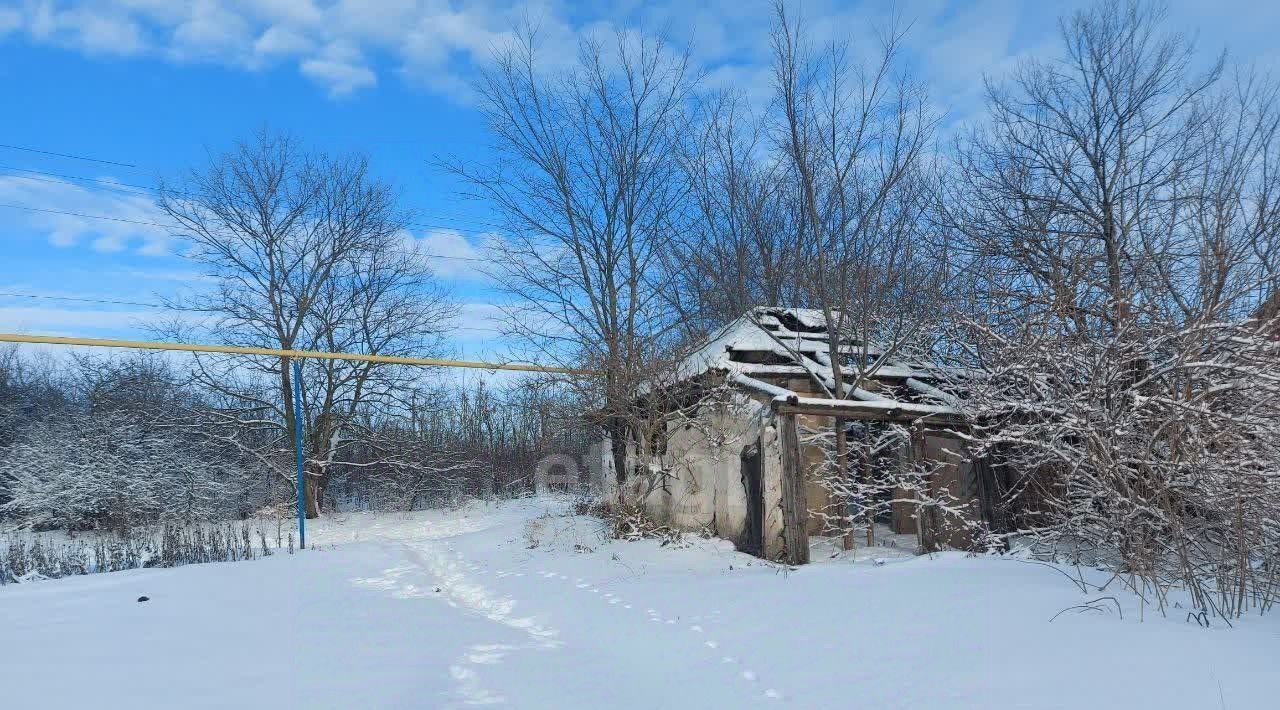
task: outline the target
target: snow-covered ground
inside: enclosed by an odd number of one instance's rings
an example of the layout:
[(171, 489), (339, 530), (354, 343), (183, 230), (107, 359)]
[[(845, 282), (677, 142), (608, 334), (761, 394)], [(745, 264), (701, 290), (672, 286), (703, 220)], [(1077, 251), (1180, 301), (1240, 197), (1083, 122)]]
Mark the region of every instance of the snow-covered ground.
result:
[(1273, 706), (1280, 654), (1280, 618), (1245, 619), (1234, 628), (1203, 629), (1174, 616), (1140, 618), (1132, 599), (1112, 590), (1123, 611), (1062, 611), (1088, 600), (1054, 568), (1023, 562), (948, 554), (876, 564), (883, 555), (844, 555), (791, 572), (734, 552), (726, 542), (704, 540), (680, 550), (650, 542), (605, 542), (592, 520), (567, 515), (563, 502), (524, 501), (413, 515), (351, 515), (318, 522), (308, 536), (322, 549), (252, 561), (94, 575), (0, 587), (0, 697), (6, 707), (430, 708), (488, 704), (525, 708), (911, 707), (916, 708), (1251, 708)]

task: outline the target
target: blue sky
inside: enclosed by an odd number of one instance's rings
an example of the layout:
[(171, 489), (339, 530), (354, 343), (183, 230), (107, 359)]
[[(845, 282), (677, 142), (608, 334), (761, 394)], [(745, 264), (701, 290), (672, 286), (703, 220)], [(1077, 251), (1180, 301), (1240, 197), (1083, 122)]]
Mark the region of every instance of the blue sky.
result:
[[(665, 32), (684, 44), (708, 86), (738, 86), (758, 101), (768, 100), (768, 3), (759, 1), (532, 3), (413, 0), (238, 0), (182, 2), (178, 0), (0, 0), (0, 143), (135, 165), (126, 167), (0, 147), (0, 206), (0, 219), (0, 292), (147, 302), (201, 285), (196, 271), (178, 255), (180, 247), (163, 228), (133, 223), (162, 221), (148, 195), (158, 176), (173, 176), (264, 125), (291, 132), (319, 149), (369, 153), (376, 171), (401, 188), (404, 205), (419, 214), (413, 233), (434, 253), (468, 257), (488, 235), (491, 214), (459, 198), (460, 184), (431, 165), (433, 155), (484, 161), (489, 143), (468, 86), (476, 71), (524, 13), (539, 20), (552, 61), (569, 61), (577, 36), (623, 26)], [(979, 115), (983, 74), (1001, 75), (1023, 56), (1055, 53), (1055, 16), (1083, 2), (898, 2), (896, 12), (913, 23), (907, 56), (953, 127)], [(1171, 25), (1195, 34), (1206, 52), (1230, 45), (1233, 59), (1280, 70), (1280, 52), (1268, 33), (1280, 25), (1280, 2), (1179, 2), (1170, 3)], [(88, 304), (0, 295), (0, 330), (135, 338), (159, 312), (139, 306)], [(438, 260), (437, 271), (463, 306), (455, 352), (476, 357), (501, 355), (504, 345), (488, 336), (499, 294), (464, 261)], [(896, 9), (888, 3), (799, 2), (815, 33), (860, 40)], [(42, 209), (115, 217), (118, 222), (33, 211)]]

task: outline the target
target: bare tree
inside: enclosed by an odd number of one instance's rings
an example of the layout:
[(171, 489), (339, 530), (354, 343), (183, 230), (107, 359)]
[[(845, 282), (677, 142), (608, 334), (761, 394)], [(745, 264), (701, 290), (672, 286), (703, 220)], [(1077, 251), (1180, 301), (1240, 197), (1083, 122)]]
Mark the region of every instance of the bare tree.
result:
[(726, 90), (707, 98), (693, 140), (686, 142), (681, 164), (689, 188), (687, 218), (672, 234), (664, 256), (674, 287), (667, 292), (673, 310), (678, 313), (686, 337), (695, 339), (759, 306), (794, 305), (803, 302), (801, 280), (797, 278), (795, 261), (801, 256), (795, 246), (802, 219), (786, 162), (780, 159), (770, 141), (765, 116), (753, 114), (740, 93)]
[(1221, 58), (1199, 71), (1191, 42), (1165, 30), (1160, 8), (1135, 2), (1079, 12), (1061, 22), (1063, 57), (1057, 61), (1028, 61), (1006, 83), (989, 85), (990, 124), (965, 139), (943, 213), (971, 257), (977, 279), (960, 340), (972, 347), (966, 364), (983, 372), (963, 385), (982, 450), (1015, 472), (1006, 495), (1020, 529), (1050, 552), (1112, 567), (1161, 609), (1173, 584), (1187, 588), (1205, 613), (1238, 614), (1251, 604), (1267, 607), (1275, 597), (1279, 481), (1274, 464), (1280, 428), (1280, 383), (1264, 362), (1276, 355), (1276, 342), (1249, 317), (1274, 286), (1280, 204), (1277, 200), (1275, 86), (1245, 71), (1230, 88), (1220, 89)]
[[(802, 22), (778, 1), (772, 38), (777, 112), (775, 139), (786, 168), (783, 174), (796, 198), (797, 213), (793, 277), (802, 290), (803, 304), (822, 313), (831, 353), (819, 384), (832, 398), (875, 398), (866, 389), (868, 378), (891, 360), (927, 351), (945, 308), (949, 272), (946, 248), (923, 229), (931, 184), (925, 160), (935, 125), (924, 88), (903, 72), (899, 55), (905, 30), (894, 24), (878, 35), (878, 45), (868, 62), (857, 61), (848, 42), (836, 40), (816, 49)], [(853, 514), (842, 507), (851, 490), (846, 422), (834, 420), (833, 485), (838, 488), (836, 517), (851, 531)], [(857, 342), (853, 352), (841, 340)], [(867, 535), (870, 543), (873, 528), (867, 519)], [(864, 502), (868, 518), (874, 503)], [(870, 449), (861, 452), (862, 460), (871, 456)]]
[[(191, 245), (189, 257), (206, 269), (217, 288), (182, 305), (205, 315), (205, 321), (186, 327), (216, 335), (217, 341), (245, 346), (423, 356), (436, 352), (454, 309), (405, 235), (406, 216), (397, 206), (393, 188), (371, 176), (366, 158), (356, 156), (331, 157), (306, 152), (290, 137), (264, 132), (228, 153), (210, 156), (208, 166), (192, 172), (179, 187), (164, 185), (159, 203)], [(306, 362), (303, 393), (308, 516), (316, 516), (334, 468), (358, 464), (346, 454), (372, 431), (360, 421), (376, 403), (379, 415), (391, 415), (421, 374), (403, 367), (363, 362), (322, 360)], [(288, 462), (293, 424), (293, 385), (289, 366), (273, 358), (198, 357), (195, 376), (202, 385), (226, 398), (227, 407), (212, 413), (233, 432), (253, 431), (268, 451), (260, 457), (286, 481), (294, 478)]]
[(575, 65), (561, 72), (548, 68), (539, 52), (536, 29), (525, 27), (512, 47), (500, 51), (478, 82), (482, 109), (496, 141), (497, 159), (492, 167), (450, 166), (471, 185), (474, 195), (491, 203), (504, 217), (510, 232), (491, 243), (497, 279), (510, 294), (509, 326), (540, 359), (588, 368), (599, 374), (577, 383), (611, 441), (615, 474), (620, 484), (627, 474), (627, 442), (636, 440), (647, 414), (636, 409), (640, 387), (657, 373), (673, 324), (663, 293), (666, 285), (659, 257), (682, 205), (683, 191), (676, 160), (689, 84), (685, 57), (672, 53), (662, 41), (620, 32), (611, 44), (592, 37), (581, 41)]
[[(54, 364), (46, 360), (36, 361), (23, 357), (19, 346), (12, 344), (0, 349), (0, 447), (9, 445), (16, 439), (24, 427), (51, 415), (72, 409), (74, 406), (62, 385), (65, 378)], [(0, 493), (0, 503), (4, 499)]]

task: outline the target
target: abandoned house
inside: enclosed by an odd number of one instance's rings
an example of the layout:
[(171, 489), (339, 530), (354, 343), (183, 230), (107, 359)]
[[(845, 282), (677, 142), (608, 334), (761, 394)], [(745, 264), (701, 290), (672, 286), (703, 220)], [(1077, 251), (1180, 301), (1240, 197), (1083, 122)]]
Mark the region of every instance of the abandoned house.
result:
[[(833, 355), (823, 313), (805, 309), (757, 308), (716, 331), (680, 363), (658, 398), (652, 432), (629, 445), (629, 472), (623, 484), (623, 499), (643, 506), (657, 520), (682, 529), (707, 530), (753, 555), (797, 564), (808, 562), (810, 535), (840, 535), (823, 511), (867, 509), (856, 501), (833, 500), (832, 487), (819, 484), (824, 466), (831, 467), (831, 440), (838, 421), (855, 441), (873, 426), (897, 425), (897, 432), (910, 432), (885, 455), (848, 464), (847, 469), (871, 478), (883, 474), (886, 467), (914, 461), (929, 461), (925, 494), (945, 492), (965, 516), (978, 521), (988, 509), (990, 467), (966, 459), (961, 433), (966, 425), (941, 386), (940, 370), (894, 360), (846, 335), (836, 339), (839, 352)], [(914, 494), (890, 493), (879, 522), (896, 533), (917, 534), (922, 548), (970, 546), (970, 527), (946, 522), (913, 500), (920, 499), (919, 486)], [(835, 397), (831, 357), (850, 364), (856, 357), (877, 363), (856, 386)], [(606, 495), (617, 496), (607, 441), (595, 447), (593, 473)]]

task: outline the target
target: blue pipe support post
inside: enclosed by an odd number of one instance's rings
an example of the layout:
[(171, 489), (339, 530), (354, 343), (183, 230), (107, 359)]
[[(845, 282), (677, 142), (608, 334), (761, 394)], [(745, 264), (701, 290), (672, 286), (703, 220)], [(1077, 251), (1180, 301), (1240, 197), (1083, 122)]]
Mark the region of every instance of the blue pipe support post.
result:
[(305, 483), (301, 391), (302, 372), (300, 362), (296, 359), (292, 360), (293, 381), (294, 433), (296, 457), (296, 505), (299, 540), (299, 549), (306, 549), (305, 524)]

